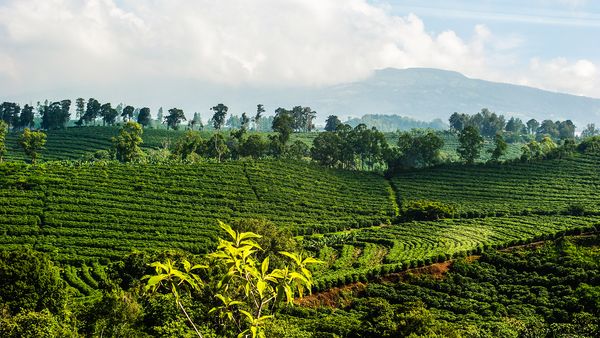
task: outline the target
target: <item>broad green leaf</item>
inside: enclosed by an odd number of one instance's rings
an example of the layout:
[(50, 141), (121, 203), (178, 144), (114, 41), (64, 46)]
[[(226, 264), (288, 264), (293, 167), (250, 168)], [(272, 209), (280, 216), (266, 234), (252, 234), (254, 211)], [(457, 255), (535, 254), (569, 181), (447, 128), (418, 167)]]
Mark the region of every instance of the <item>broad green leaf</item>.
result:
[(183, 260), (183, 263), (182, 261), (184, 268), (184, 270), (187, 272), (189, 272), (191, 267), (191, 263), (187, 260)]
[(159, 275), (153, 276), (148, 279), (147, 286), (150, 287), (151, 287), (159, 283), (168, 277), (169, 276), (165, 274), (161, 274)]
[(296, 254), (295, 253), (291, 253), (283, 251), (279, 251), (280, 254), (292, 259), (296, 264), (296, 265), (300, 266), (301, 265), (301, 261), (300, 257)]
[(254, 318), (252, 314), (251, 314), (247, 311), (243, 310), (239, 310), (239, 312), (246, 316), (248, 320), (249, 320), (251, 324), (252, 323), (254, 322)]
[(233, 240), (236, 240), (236, 233), (230, 226), (226, 224), (221, 221), (218, 221), (220, 227), (224, 230), (230, 235)]
[(261, 266), (261, 270), (263, 277), (267, 273), (269, 265), (269, 257), (266, 257), (262, 263)]
[(256, 283), (256, 287), (258, 292), (261, 299), (264, 298), (264, 292), (266, 288), (267, 285), (266, 284), (263, 280), (260, 280)]

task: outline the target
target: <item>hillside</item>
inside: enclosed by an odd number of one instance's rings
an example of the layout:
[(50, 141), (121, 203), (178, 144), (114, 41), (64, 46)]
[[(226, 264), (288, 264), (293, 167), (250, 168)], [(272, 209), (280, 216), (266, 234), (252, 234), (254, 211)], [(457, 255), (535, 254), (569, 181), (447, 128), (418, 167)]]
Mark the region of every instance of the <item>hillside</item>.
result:
[(151, 248), (155, 250), (178, 248), (194, 253), (203, 253), (214, 245), (217, 234), (217, 220), (226, 221), (242, 218), (264, 218), (291, 229), (295, 233), (325, 232), (388, 223), (394, 215), (394, 207), (387, 182), (379, 175), (324, 169), (311, 165), (276, 162), (237, 162), (220, 164), (160, 166), (96, 165), (70, 166), (52, 165), (37, 169), (6, 165), (2, 178), (0, 228), (3, 234), (2, 247), (24, 245), (49, 252), (59, 261), (72, 263), (99, 260), (105, 263), (122, 257), (133, 249)]
[(398, 201), (423, 199), (439, 201), (456, 206), (462, 216), (472, 217), (527, 214), (532, 213), (549, 213), (566, 212), (569, 207), (580, 206), (590, 212), (600, 212), (600, 193), (597, 188), (600, 181), (600, 159), (596, 156), (577, 155), (571, 158), (526, 163), (518, 162), (502, 165), (468, 166), (451, 166), (406, 172), (396, 176), (391, 180), (398, 191)]
[[(267, 219), (298, 234), (329, 234), (304, 237), (303, 245), (328, 263), (327, 268), (318, 272), (319, 288), (341, 284), (370, 275), (399, 270), (489, 248), (528, 242), (573, 231), (586, 231), (599, 226), (597, 216), (565, 217), (571, 205), (581, 204), (586, 213), (598, 213), (600, 196), (593, 187), (599, 184), (598, 157), (578, 156), (572, 159), (490, 166), (437, 168), (400, 174), (389, 181), (376, 174), (326, 169), (310, 164), (269, 161), (217, 163), (166, 166), (102, 164), (67, 165), (51, 164), (35, 168), (23, 165), (4, 164), (2, 178), (0, 228), (3, 234), (0, 248), (28, 247), (47, 252), (57, 261), (74, 265), (102, 263), (118, 260), (132, 250), (150, 248), (154, 250), (177, 248), (193, 253), (204, 253), (213, 246), (218, 235), (216, 222), (245, 218)], [(498, 217), (449, 220), (431, 222), (396, 223), (395, 195), (400, 203), (406, 199), (428, 199), (456, 205), (463, 217), (502, 216)]]
[[(41, 161), (79, 160), (100, 150), (110, 150), (112, 146), (111, 138), (117, 135), (119, 131), (119, 127), (99, 127), (68, 128), (61, 130), (53, 130), (47, 131), (47, 142), (44, 149), (41, 153)], [(144, 142), (141, 147), (145, 149), (156, 149), (166, 146), (171, 146), (186, 132), (183, 130), (145, 129), (142, 137)], [(6, 161), (20, 161), (25, 160), (22, 150), (18, 145), (19, 133), (10, 133), (6, 139), (7, 147)], [(444, 141), (443, 153), (445, 158), (452, 161), (458, 161), (459, 157), (456, 151), (458, 141), (456, 136), (447, 132), (439, 132)], [(307, 133), (292, 133), (290, 139), (290, 145), (296, 141), (302, 141), (310, 147), (318, 132), (311, 132)], [(513, 143), (508, 145), (507, 153), (502, 159), (514, 159), (520, 156), (522, 143)], [(484, 162), (490, 158), (490, 151), (494, 146), (490, 140), (486, 140), (479, 161)], [(386, 132), (385, 136), (389, 146), (395, 146), (397, 142), (397, 136), (395, 132)], [(204, 139), (209, 139), (212, 135), (212, 131), (202, 131), (201, 134)], [(272, 133), (264, 132), (258, 133), (265, 138)]]

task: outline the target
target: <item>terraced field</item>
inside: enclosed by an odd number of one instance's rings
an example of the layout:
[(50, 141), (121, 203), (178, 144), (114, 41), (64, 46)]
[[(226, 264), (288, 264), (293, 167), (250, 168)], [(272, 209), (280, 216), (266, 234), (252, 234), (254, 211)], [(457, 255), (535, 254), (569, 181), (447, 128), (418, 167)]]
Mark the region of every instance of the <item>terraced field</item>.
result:
[[(0, 248), (28, 247), (48, 253), (64, 267), (63, 274), (78, 295), (90, 296), (102, 278), (103, 265), (121, 258), (133, 250), (157, 250), (177, 248), (198, 254), (211, 249), (218, 234), (216, 220), (229, 221), (242, 218), (262, 218), (292, 229), (295, 234), (304, 236), (303, 245), (328, 263), (316, 273), (319, 288), (324, 288), (442, 260), (491, 248), (525, 243), (566, 233), (588, 231), (600, 228), (599, 212), (600, 158), (580, 155), (570, 159), (504, 165), (438, 168), (402, 173), (390, 181), (376, 174), (327, 169), (301, 162), (257, 161), (164, 166), (146, 165), (51, 163), (36, 167), (7, 163), (0, 166)], [(426, 222), (396, 223), (397, 208), (393, 196), (403, 199), (428, 199), (455, 205), (463, 218)], [(564, 216), (566, 209), (576, 204), (582, 206), (587, 216)]]
[[(71, 128), (48, 131), (46, 148), (42, 153), (42, 161), (71, 160), (76, 160), (100, 150), (107, 150), (112, 147), (111, 138), (118, 134), (119, 127), (95, 127)], [(182, 130), (148, 129), (144, 130), (142, 147), (146, 149), (156, 149), (166, 145), (172, 144), (186, 131)], [(442, 151), (445, 157), (453, 161), (460, 160), (456, 151), (458, 144), (456, 136), (448, 133), (442, 133), (441, 135), (445, 143)], [(23, 160), (24, 156), (17, 143), (18, 134), (12, 133), (7, 136), (7, 160)], [(290, 143), (300, 141), (310, 146), (318, 133), (316, 132), (308, 133), (292, 133)], [(506, 155), (501, 159), (511, 159), (518, 158), (521, 153), (521, 144), (509, 144)], [(480, 162), (486, 162), (490, 157), (489, 150), (495, 146), (487, 140), (481, 154)], [(397, 133), (385, 133), (386, 139), (390, 146), (397, 146)], [(211, 137), (211, 131), (202, 131), (202, 136), (207, 139)], [(266, 132), (260, 134), (266, 137), (272, 133)]]
[(525, 163), (519, 162), (507, 165), (479, 166), (450, 166), (402, 173), (394, 177), (392, 181), (397, 190), (399, 200), (432, 200), (454, 205), (463, 216), (473, 217), (486, 216), (497, 216), (534, 213), (551, 214), (562, 212), (573, 206), (582, 206), (587, 212), (596, 213), (600, 212), (600, 160), (599, 156), (578, 155), (572, 158)]
[[(82, 156), (93, 153), (99, 150), (109, 150), (112, 146), (111, 138), (119, 133), (119, 127), (99, 127), (71, 128), (60, 130), (47, 131), (47, 142), (41, 156), (43, 161), (67, 160), (72, 160), (81, 159)], [(143, 147), (147, 149), (155, 149), (161, 147), (164, 142), (173, 142), (185, 132), (182, 131), (147, 129), (143, 137), (144, 141)], [(7, 160), (23, 160), (24, 156), (18, 144), (18, 134), (10, 133), (6, 139), (8, 153), (6, 157)]]
[[(156, 249), (179, 248), (194, 253), (204, 253), (214, 245), (217, 234), (217, 220), (227, 221), (240, 218), (265, 218), (299, 233), (335, 231), (355, 227), (389, 223), (394, 214), (394, 206), (386, 189), (387, 183), (381, 176), (363, 173), (357, 175), (348, 172), (322, 169), (312, 165), (274, 162), (234, 162), (218, 164), (167, 166), (88, 165), (69, 167), (53, 164), (36, 170), (35, 180), (28, 175), (29, 166), (4, 175), (5, 188), (1, 190), (0, 205), (4, 208), (0, 226), (4, 233), (2, 246), (26, 245), (50, 253), (58, 261), (71, 264), (99, 261), (104, 263), (122, 257), (133, 249)], [(14, 189), (25, 186), (33, 190)]]
[(600, 219), (594, 216), (582, 217), (552, 216), (517, 216), (515, 217), (496, 217), (476, 219), (446, 220), (431, 222), (413, 222), (373, 228), (354, 230), (348, 232), (321, 236), (304, 237), (304, 244), (318, 253), (319, 258), (328, 263), (320, 267), (318, 275), (318, 287), (325, 289), (337, 285), (341, 285), (389, 273), (448, 260), (458, 256), (479, 253), (487, 249), (519, 245), (551, 238), (569, 233), (581, 233), (600, 229)]

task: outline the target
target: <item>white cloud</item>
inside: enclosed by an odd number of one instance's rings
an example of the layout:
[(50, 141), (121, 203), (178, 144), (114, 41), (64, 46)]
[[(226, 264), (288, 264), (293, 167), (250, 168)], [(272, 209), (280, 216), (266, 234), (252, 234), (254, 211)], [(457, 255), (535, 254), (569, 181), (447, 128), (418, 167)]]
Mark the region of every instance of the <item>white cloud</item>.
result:
[(422, 66), (449, 68), (474, 73), (473, 64), (480, 68), (484, 61), (481, 41), (491, 34), (482, 26), (477, 26), (474, 41), (465, 41), (450, 30), (435, 36), (426, 32), (423, 22), (415, 16), (398, 17), (363, 0), (273, 1), (185, 1), (177, 0), (144, 2), (125, 0), (118, 5), (110, 0), (20, 0), (9, 2), (0, 9), (0, 28), (6, 31), (1, 43), (10, 47), (10, 55), (19, 61), (16, 75), (22, 80), (46, 82), (59, 77), (71, 82), (92, 81), (109, 82), (123, 72), (138, 76), (161, 76), (165, 74), (175, 77), (195, 78), (235, 84), (248, 82), (255, 83), (316, 85), (342, 82), (364, 77), (375, 68)]
[(564, 58), (558, 58), (545, 61), (538, 58), (533, 58), (530, 63), (528, 77), (520, 79), (520, 83), (537, 87), (553, 90), (571, 93), (578, 95), (588, 95), (599, 94), (598, 89), (600, 86), (600, 70), (595, 64), (588, 60), (583, 59), (575, 61), (570, 61)]
[[(499, 80), (511, 79), (505, 69), (515, 64), (513, 52), (522, 42), (518, 37), (497, 37), (484, 25), (474, 27), (472, 36), (462, 37), (450, 30), (439, 33), (430, 33), (421, 19), (414, 15), (402, 17), (391, 14), (389, 8), (376, 6), (365, 0), (236, 0), (224, 1), (202, 0), (191, 1), (177, 0), (12, 0), (0, 5), (0, 90), (15, 96), (57, 87), (66, 91), (84, 87), (88, 93), (68, 93), (64, 95), (94, 95), (93, 90), (120, 88), (123, 96), (141, 94), (135, 83), (158, 82), (170, 87), (185, 86), (179, 82), (202, 81), (235, 85), (291, 85), (308, 86), (333, 84), (356, 80), (368, 76), (373, 70), (388, 67), (433, 67), (459, 71), (469, 76)], [(545, 86), (554, 89), (564, 88), (561, 76), (582, 75), (597, 72), (593, 64), (586, 62), (565, 67), (573, 70), (553, 71), (554, 76), (536, 77), (532, 83), (548, 80)], [(578, 86), (574, 80), (568, 90), (590, 94), (595, 90), (589, 83)], [(539, 66), (531, 66), (530, 72), (548, 72), (540, 60)]]

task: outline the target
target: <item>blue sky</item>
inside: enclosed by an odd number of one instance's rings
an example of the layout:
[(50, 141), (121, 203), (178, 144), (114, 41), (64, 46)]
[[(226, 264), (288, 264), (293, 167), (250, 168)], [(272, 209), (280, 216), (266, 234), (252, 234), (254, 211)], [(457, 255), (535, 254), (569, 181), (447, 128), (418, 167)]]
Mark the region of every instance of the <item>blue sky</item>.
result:
[(524, 42), (519, 51), (522, 58), (542, 57), (547, 58), (563, 57), (572, 58), (588, 58), (596, 61), (600, 60), (600, 44), (593, 42), (598, 40), (600, 29), (600, 1), (570, 0), (498, 1), (417, 1), (413, 0), (403, 1), (391, 0), (393, 1), (372, 1), (376, 3), (389, 5), (396, 15), (405, 15), (412, 12), (422, 18), (431, 30), (439, 32), (451, 29), (462, 35), (467, 35), (475, 24), (484, 24), (492, 31), (500, 35), (521, 37)]
[(600, 1), (570, 0), (490, 1), (340, 0), (52, 0), (0, 0), (0, 93), (4, 98), (25, 101), (94, 95), (115, 102), (124, 100), (123, 95), (134, 104), (174, 104), (192, 107), (199, 105), (191, 94), (184, 97), (170, 94), (208, 90), (215, 87), (316, 87), (358, 81), (369, 76), (377, 69), (388, 68), (430, 67), (457, 71), (473, 78), (526, 85), (554, 91), (600, 98)]

